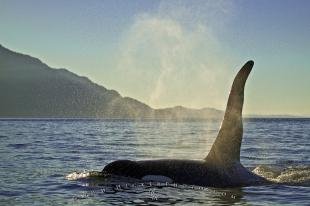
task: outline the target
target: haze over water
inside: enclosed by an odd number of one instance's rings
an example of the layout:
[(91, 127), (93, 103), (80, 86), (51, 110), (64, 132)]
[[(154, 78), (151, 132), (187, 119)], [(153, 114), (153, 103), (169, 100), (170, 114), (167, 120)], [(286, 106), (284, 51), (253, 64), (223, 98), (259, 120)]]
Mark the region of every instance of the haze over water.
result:
[(244, 137), (241, 149), (241, 161), (246, 167), (271, 180), (282, 184), (277, 184), (229, 189), (222, 189), (195, 187), (184, 185), (142, 185), (138, 183), (132, 184), (129, 179), (115, 181), (100, 179), (89, 179), (88, 171), (101, 171), (106, 164), (116, 159), (126, 159), (137, 160), (155, 158), (175, 158), (198, 159), (204, 158), (211, 146), (220, 125), (220, 121), (187, 121), (183, 122), (167, 121), (91, 120), (0, 120), (0, 168), (1, 186), (0, 193), (0, 203), (4, 205), (53, 205), (58, 204), (87, 205), (147, 204), (156, 205), (167, 205), (171, 204), (182, 205), (202, 204), (207, 205), (221, 204), (252, 205), (275, 205), (279, 204), (308, 205), (310, 197), (310, 158), (309, 147), (310, 119), (252, 119), (246, 120)]

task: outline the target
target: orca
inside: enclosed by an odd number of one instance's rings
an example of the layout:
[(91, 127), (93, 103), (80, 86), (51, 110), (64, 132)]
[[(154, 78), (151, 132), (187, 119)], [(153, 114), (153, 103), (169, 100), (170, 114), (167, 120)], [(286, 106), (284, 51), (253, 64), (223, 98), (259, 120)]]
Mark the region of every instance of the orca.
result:
[(243, 134), (242, 111), (244, 99), (244, 89), (246, 81), (253, 67), (254, 63), (251, 59), (243, 66), (237, 74), (233, 82), (229, 96), (223, 120), (220, 129), (208, 155), (203, 160), (164, 159), (135, 161), (127, 160), (117, 160), (106, 165), (102, 171), (103, 174), (107, 174), (133, 178), (149, 181), (154, 181), (193, 185), (211, 187), (237, 187), (264, 184), (268, 182), (265, 178), (259, 176), (246, 169), (240, 162), (240, 150)]

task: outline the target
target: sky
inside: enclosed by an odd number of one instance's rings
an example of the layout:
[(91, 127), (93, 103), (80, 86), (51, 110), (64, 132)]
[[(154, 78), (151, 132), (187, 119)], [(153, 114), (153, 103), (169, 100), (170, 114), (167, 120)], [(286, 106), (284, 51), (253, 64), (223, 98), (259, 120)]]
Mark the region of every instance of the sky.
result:
[(121, 95), (135, 98), (155, 108), (170, 107), (180, 105), (193, 108), (211, 107), (224, 110), (232, 81), (236, 73), (247, 60), (253, 59), (255, 64), (246, 86), (244, 112), (246, 114), (278, 115), (283, 114), (310, 116), (310, 11), (310, 0), (264, 0), (256, 1), (234, 0), (230, 1), (216, 0), (169, 1), (137, 0), (128, 1), (116, 0), (94, 0), (90, 1), (76, 0), (29, 0), (25, 1), (13, 0), (0, 0), (0, 44), (12, 50), (37, 57), (50, 66), (56, 68), (65, 68), (80, 75), (85, 76), (109, 89), (117, 90)]

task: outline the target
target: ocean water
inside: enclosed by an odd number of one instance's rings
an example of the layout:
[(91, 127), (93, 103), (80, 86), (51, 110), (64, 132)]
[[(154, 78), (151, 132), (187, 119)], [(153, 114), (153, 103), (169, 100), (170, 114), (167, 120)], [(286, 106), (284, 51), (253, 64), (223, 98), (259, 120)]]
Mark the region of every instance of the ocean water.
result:
[(105, 164), (117, 159), (141, 160), (155, 158), (174, 158), (201, 159), (206, 156), (215, 138), (221, 121), (140, 121), (118, 120), (75, 120), (65, 119), (7, 120), (1, 119), (0, 124), (0, 205), (152, 205), (298, 205), (310, 205), (310, 119), (246, 119), (244, 125), (244, 136), (241, 151), (241, 162), (248, 168), (274, 182), (270, 185), (233, 188), (208, 188), (186, 185), (137, 182), (126, 178), (108, 179), (96, 177), (93, 171), (101, 171)]

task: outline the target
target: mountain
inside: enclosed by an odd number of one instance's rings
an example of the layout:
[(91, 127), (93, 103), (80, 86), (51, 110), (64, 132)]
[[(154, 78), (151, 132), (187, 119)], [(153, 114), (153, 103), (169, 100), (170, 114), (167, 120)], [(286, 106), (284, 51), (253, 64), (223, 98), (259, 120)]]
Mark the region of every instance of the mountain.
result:
[(122, 97), (117, 91), (108, 89), (91, 81), (85, 77), (79, 76), (65, 69), (57, 69), (51, 68), (36, 58), (9, 50), (0, 45), (0, 117), (32, 117), (41, 118), (45, 117), (52, 118), (113, 118), (146, 119), (194, 119), (221, 118), (224, 112), (217, 110), (208, 108), (200, 109), (190, 109), (179, 106), (171, 108), (161, 109), (154, 109), (147, 105), (139, 101), (129, 97)]
[(310, 118), (307, 116), (298, 115), (282, 114), (271, 114), (273, 115), (269, 114), (267, 115), (261, 114), (251, 114), (247, 115), (244, 115), (245, 118), (263, 118), (267, 119), (265, 118), (278, 119), (285, 119), (302, 118)]

